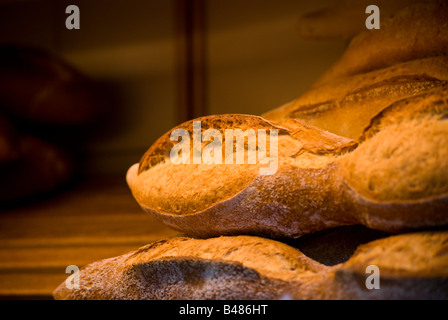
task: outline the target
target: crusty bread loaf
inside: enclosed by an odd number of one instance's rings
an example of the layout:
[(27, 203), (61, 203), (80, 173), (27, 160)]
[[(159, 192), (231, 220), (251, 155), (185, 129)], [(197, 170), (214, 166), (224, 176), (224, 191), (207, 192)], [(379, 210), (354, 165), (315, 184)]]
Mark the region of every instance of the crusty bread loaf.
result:
[(448, 86), (429, 91), (412, 98), (396, 102), (372, 119), (370, 126), (366, 129), (361, 138), (363, 142), (353, 153), (340, 159), (346, 181), (361, 194), (369, 198), (373, 198), (379, 201), (412, 200), (434, 197), (448, 192), (448, 173), (446, 169), (448, 156), (448, 146), (447, 142), (448, 132), (447, 110)]
[(25, 135), (17, 137), (17, 158), (14, 160), (0, 166), (0, 187), (2, 191), (0, 194), (0, 201), (2, 208), (19, 204), (23, 205), (26, 201), (33, 200), (51, 192), (65, 184), (73, 176), (75, 164), (72, 158), (65, 152), (59, 148), (47, 142), (35, 137)]
[[(80, 271), (80, 289), (67, 289), (65, 281), (54, 292), (55, 299), (408, 299), (448, 299), (448, 231), (420, 231), (448, 227), (448, 59), (447, 4), (441, 1), (433, 1), (429, 4), (414, 4), (382, 23), (381, 29), (364, 32), (356, 37), (341, 60), (319, 80), (315, 86), (296, 101), (258, 117), (249, 115), (217, 115), (191, 120), (172, 129), (155, 142), (137, 163), (129, 169), (126, 178), (133, 195), (143, 209), (170, 227), (196, 239), (184, 237), (162, 240), (124, 255), (89, 264)], [(176, 143), (170, 135), (177, 130), (187, 130), (190, 146), (194, 144), (194, 121), (201, 122), (200, 135), (213, 128), (224, 140), (221, 149), (212, 151), (222, 160), (222, 164), (194, 163), (195, 151), (189, 149), (186, 159), (193, 163), (174, 164), (169, 157)], [(278, 131), (278, 150), (270, 150), (271, 159), (277, 155), (276, 168), (268, 174), (261, 174), (267, 165), (257, 162), (250, 165), (248, 152), (272, 147), (273, 139), (263, 146), (258, 137), (253, 147), (249, 139), (240, 147), (233, 138), (227, 142), (226, 129)], [(379, 269), (380, 289), (368, 289), (366, 283), (371, 265)], [(226, 163), (227, 143), (238, 152), (234, 159), (243, 154), (244, 164)], [(196, 150), (204, 152), (213, 142), (201, 141)], [(394, 11), (399, 5), (384, 2), (384, 6)], [(284, 243), (259, 237), (287, 239)], [(398, 232), (415, 232), (394, 236), (389, 235)], [(402, 5), (413, 2), (402, 0)]]
[(357, 139), (375, 115), (394, 102), (446, 84), (448, 80), (448, 56), (440, 56), (410, 61), (398, 64), (385, 68), (357, 75), (349, 76), (334, 80), (326, 84), (312, 88), (297, 99), (285, 105), (265, 113), (262, 117), (269, 120), (280, 120), (288, 118), (298, 119), (324, 130), (353, 139)]
[[(334, 275), (337, 288), (352, 299), (420, 299), (424, 300), (433, 299), (448, 299), (448, 231), (440, 232), (425, 232), (388, 237), (368, 243), (359, 247), (352, 258), (335, 270)], [(368, 290), (365, 285), (366, 277), (366, 268), (369, 264), (379, 267), (380, 277), (380, 290)]]
[(322, 77), (315, 82), (315, 86), (320, 85), (344, 76), (363, 73), (393, 65), (398, 63), (432, 56), (445, 55), (448, 51), (448, 23), (446, 18), (448, 14), (448, 3), (443, 0), (418, 3), (409, 6), (382, 22), (380, 30), (366, 30), (354, 37), (344, 54)]
[[(143, 209), (172, 228), (192, 236), (205, 237), (224, 235), (249, 234), (273, 237), (296, 237), (341, 225), (362, 224), (371, 228), (388, 232), (399, 232), (423, 228), (448, 225), (448, 165), (448, 146), (445, 141), (448, 131), (448, 121), (444, 118), (448, 113), (448, 85), (395, 103), (372, 123), (359, 146), (352, 140), (337, 136), (291, 119), (281, 122), (269, 122), (260, 117), (236, 115), (214, 116), (201, 119), (208, 127), (251, 128), (272, 126), (281, 130), (278, 139), (278, 171), (272, 175), (259, 175), (260, 164), (252, 165), (244, 164), (226, 165), (190, 164), (174, 165), (166, 155), (172, 146), (172, 142), (168, 143), (169, 132), (158, 140), (141, 159), (140, 164), (133, 165), (128, 171), (127, 180), (134, 196)], [(400, 122), (396, 113), (402, 113)], [(187, 122), (184, 127), (190, 127), (191, 122)]]
[(366, 30), (365, 22), (368, 16), (365, 12), (367, 7), (373, 4), (379, 7), (380, 11), (380, 19), (382, 21), (407, 6), (417, 2), (424, 2), (420, 0), (377, 0), (373, 2), (369, 0), (339, 0), (331, 6), (312, 12), (306, 14), (301, 17), (299, 23), (299, 34), (304, 37), (309, 38), (335, 38), (350, 39), (360, 32)]
[(285, 281), (292, 280), (299, 274), (312, 275), (323, 268), (321, 264), (312, 261), (295, 249), (282, 243), (257, 237), (239, 236), (235, 237), (224, 237), (201, 240), (186, 238), (174, 238), (153, 243), (125, 255), (90, 264), (80, 272), (80, 290), (68, 290), (63, 282), (54, 293), (55, 299), (277, 299), (281, 297), (288, 285)]
[[(278, 141), (278, 172), (273, 175), (259, 175), (261, 164), (199, 164), (173, 164), (168, 156), (173, 144), (169, 139), (171, 131), (163, 135), (145, 154), (139, 163), (128, 169), (127, 180), (134, 196), (142, 208), (175, 229), (188, 234), (203, 237), (215, 236), (223, 234), (262, 234), (272, 236), (297, 236), (309, 230), (319, 230), (335, 225), (332, 210), (311, 220), (306, 213), (312, 208), (319, 208), (332, 193), (327, 187), (335, 177), (329, 173), (333, 170), (329, 165), (335, 157), (357, 146), (352, 140), (333, 135), (305, 125), (291, 118), (280, 125), (269, 122), (257, 116), (243, 115), (222, 115), (200, 118), (202, 129), (213, 128), (222, 130), (224, 128), (239, 129), (275, 128), (279, 130)], [(172, 130), (182, 127), (191, 130), (192, 120)], [(297, 194), (302, 194), (302, 201), (297, 201)], [(295, 214), (301, 211), (305, 214)]]
[[(201, 240), (186, 238), (174, 238), (157, 242), (121, 256), (100, 261), (90, 264), (79, 272), (79, 289), (68, 289), (64, 281), (53, 293), (56, 299), (255, 299), (357, 299), (384, 298), (407, 299), (448, 299), (448, 267), (447, 250), (448, 232), (435, 232), (393, 236), (362, 245), (347, 262), (330, 267), (319, 264), (296, 249), (277, 241), (248, 236), (223, 237)], [(376, 265), (380, 271), (380, 290), (370, 290), (366, 288), (366, 268), (370, 265)]]
[(61, 59), (39, 48), (20, 45), (2, 44), (0, 48), (0, 109), (12, 116), (32, 122), (45, 124), (76, 125), (89, 123), (98, 117), (105, 108), (105, 100), (97, 84)]

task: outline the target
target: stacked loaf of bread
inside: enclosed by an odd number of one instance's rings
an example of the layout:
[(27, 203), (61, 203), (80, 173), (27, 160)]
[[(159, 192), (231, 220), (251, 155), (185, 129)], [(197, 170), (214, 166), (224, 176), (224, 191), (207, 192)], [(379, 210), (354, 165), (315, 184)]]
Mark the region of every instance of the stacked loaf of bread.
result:
[(74, 177), (79, 165), (81, 139), (82, 133), (103, 113), (105, 106), (103, 95), (95, 82), (60, 58), (41, 48), (16, 44), (0, 44), (0, 187), (2, 191), (0, 195), (1, 207), (23, 205), (24, 202), (37, 199), (59, 189)]
[[(80, 290), (68, 290), (63, 282), (53, 293), (57, 299), (281, 299), (286, 297), (296, 299), (448, 299), (448, 43), (448, 4), (441, 0), (422, 4), (417, 1), (403, 1), (407, 6), (383, 21), (380, 30), (365, 30), (355, 36), (341, 59), (304, 94), (296, 100), (262, 115), (220, 115), (201, 118), (202, 131), (212, 128), (224, 133), (225, 129), (278, 129), (278, 170), (272, 175), (260, 175), (260, 164), (173, 164), (168, 156), (174, 144), (169, 135), (176, 129), (184, 129), (192, 133), (193, 121), (182, 124), (161, 137), (128, 172), (127, 181), (136, 200), (145, 211), (184, 235), (151, 244), (125, 255), (93, 263), (80, 271)], [(366, 284), (368, 266), (376, 266), (380, 272), (381, 288), (372, 290)]]

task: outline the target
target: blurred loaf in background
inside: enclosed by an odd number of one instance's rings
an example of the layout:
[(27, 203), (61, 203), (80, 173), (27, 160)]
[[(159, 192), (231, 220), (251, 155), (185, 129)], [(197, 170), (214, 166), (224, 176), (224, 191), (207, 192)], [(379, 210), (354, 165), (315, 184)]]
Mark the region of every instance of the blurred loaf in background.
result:
[(23, 45), (1, 44), (0, 48), (0, 172), (2, 177), (0, 184), (3, 191), (0, 195), (0, 203), (4, 206), (27, 203), (28, 200), (32, 200), (54, 191), (68, 183), (75, 174), (80, 172), (82, 160), (82, 145), (89, 127), (99, 120), (106, 107), (106, 99), (99, 86), (93, 81), (61, 59), (41, 48)]

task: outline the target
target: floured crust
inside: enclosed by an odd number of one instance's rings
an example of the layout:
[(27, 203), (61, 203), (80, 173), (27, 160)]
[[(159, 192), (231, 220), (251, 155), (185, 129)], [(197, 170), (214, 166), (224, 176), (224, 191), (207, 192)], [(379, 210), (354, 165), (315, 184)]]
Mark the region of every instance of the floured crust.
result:
[[(243, 236), (214, 238), (205, 240), (186, 238), (174, 238), (153, 243), (125, 255), (93, 263), (80, 270), (80, 288), (73, 290), (67, 289), (64, 282), (54, 292), (55, 299), (258, 299), (281, 299), (286, 297), (296, 299), (361, 299), (394, 297), (398, 299), (416, 298), (429, 299), (446, 299), (448, 295), (448, 257), (447, 252), (448, 232), (425, 232), (384, 238), (362, 245), (348, 261), (331, 267), (324, 266), (309, 258), (296, 249), (277, 241), (256, 237)], [(376, 266), (380, 269), (381, 290), (368, 290), (365, 285), (367, 276), (366, 269), (370, 265)]]
[[(431, 1), (406, 8), (381, 25), (381, 29), (362, 33), (354, 39), (343, 58), (299, 99), (259, 117), (244, 115), (220, 115), (200, 118), (202, 135), (207, 129), (217, 129), (222, 135), (225, 129), (279, 130), (278, 168), (273, 175), (260, 175), (260, 164), (187, 164), (175, 165), (168, 159), (175, 142), (169, 140), (171, 131), (162, 136), (127, 173), (127, 181), (135, 198), (143, 209), (170, 227), (197, 239), (182, 237), (159, 241), (122, 256), (96, 262), (81, 269), (79, 290), (68, 290), (63, 282), (54, 292), (55, 299), (403, 299), (448, 299), (448, 231), (420, 232), (391, 236), (390, 233), (448, 227), (448, 144), (448, 61), (447, 4), (441, 1)], [(325, 266), (295, 248), (277, 241), (242, 234), (281, 238), (298, 238), (302, 246), (328, 262)], [(334, 227), (343, 227), (352, 251), (340, 247), (342, 239), (336, 233), (324, 239), (321, 232)], [(355, 224), (369, 229), (372, 242), (360, 245), (362, 236), (358, 233), (347, 235)], [(368, 290), (369, 266), (379, 270), (380, 289)], [(172, 129), (185, 129), (192, 136), (193, 120)], [(329, 248), (328, 241), (334, 241), (338, 249)], [(199, 150), (204, 151), (209, 144), (202, 143)]]
[(175, 238), (159, 241), (141, 248), (134, 252), (122, 256), (95, 262), (80, 271), (80, 290), (68, 290), (64, 283), (55, 290), (54, 295), (56, 299), (278, 299), (288, 291), (290, 286), (289, 281), (295, 281), (297, 277), (311, 277), (325, 267), (306, 257), (296, 249), (276, 241), (255, 237), (239, 236), (237, 237), (224, 237), (201, 240), (186, 238)]
[[(352, 258), (335, 271), (334, 278), (339, 288), (345, 290), (346, 294), (356, 299), (421, 299), (425, 300), (432, 299), (448, 299), (448, 231), (440, 232), (425, 232), (395, 236), (373, 241), (358, 248)], [(367, 276), (371, 274), (366, 272), (367, 266), (377, 266), (379, 271), (380, 289), (376, 290), (368, 290), (365, 285)]]
[[(223, 135), (223, 130), (237, 128), (244, 130), (249, 129), (257, 130), (262, 129), (268, 130), (273, 129), (278, 129), (280, 134), (287, 134), (287, 132), (284, 128), (276, 126), (261, 117), (241, 114), (230, 114), (226, 115), (212, 115), (207, 117), (203, 117), (188, 121), (177, 126), (160, 137), (148, 150), (143, 156), (140, 161), (138, 174), (147, 171), (157, 164), (168, 161), (169, 153), (172, 148), (178, 141), (171, 141), (170, 136), (173, 130), (182, 129), (187, 131), (191, 138), (193, 135), (193, 121), (199, 121), (201, 124), (201, 135), (208, 129), (214, 129), (219, 130)], [(206, 144), (204, 141), (201, 145), (201, 152)]]
[[(184, 216), (197, 213), (229, 200), (253, 186), (254, 181), (269, 181), (269, 178), (260, 175), (261, 164), (225, 164), (224, 159), (222, 164), (173, 164), (167, 155), (174, 144), (167, 141), (169, 132), (158, 140), (142, 158), (139, 165), (131, 168), (127, 175), (127, 180), (134, 196), (141, 206), (151, 211)], [(224, 115), (196, 119), (208, 125), (203, 125), (203, 129), (209, 127), (220, 130), (229, 129), (242, 129), (275, 128), (279, 130), (278, 143), (278, 167), (289, 166), (299, 170), (296, 175), (305, 175), (304, 171), (324, 170), (333, 157), (353, 149), (357, 145), (353, 141), (317, 129), (303, 124), (296, 120), (289, 120), (282, 122), (269, 122), (257, 116), (241, 115)], [(192, 120), (181, 126), (192, 129)], [(157, 163), (153, 162), (150, 166), (151, 159), (159, 159)], [(217, 128), (213, 127), (216, 122)]]
[(438, 89), (423, 93), (410, 99), (403, 100), (391, 105), (373, 119), (361, 138), (363, 142), (354, 152), (340, 159), (344, 177), (360, 194), (378, 201), (415, 200), (433, 197), (437, 195), (448, 194), (448, 168), (446, 164), (448, 157), (447, 139), (448, 133), (448, 120), (444, 119), (448, 116), (448, 85)]
[(339, 225), (343, 223), (354, 224), (355, 220), (350, 216), (342, 213), (341, 208), (345, 203), (336, 203), (346, 199), (335, 199), (336, 187), (341, 182), (336, 179), (339, 175), (334, 173), (339, 169), (334, 166), (327, 166), (323, 169), (317, 169), (299, 170), (296, 166), (280, 166), (278, 172), (272, 176), (259, 176), (246, 188), (239, 193), (202, 211), (193, 214), (181, 215), (158, 212), (141, 205), (144, 210), (171, 228), (196, 237), (209, 237), (219, 235), (229, 235), (246, 234), (261, 235), (269, 237), (298, 237), (305, 234)]
[[(448, 169), (446, 165), (446, 159), (448, 159), (448, 148), (446, 148), (448, 133), (448, 120), (441, 121), (436, 118), (431, 117), (424, 119), (415, 119), (404, 123), (391, 125), (377, 133), (375, 137), (365, 142), (352, 155), (341, 160), (344, 165), (344, 175), (347, 181), (361, 194), (378, 201), (417, 200), (448, 193)], [(413, 147), (418, 141), (418, 148)]]
[[(203, 177), (204, 183), (187, 185), (190, 189), (198, 188), (204, 197), (214, 201), (201, 202), (199, 197), (191, 194), (187, 200), (196, 205), (197, 211), (189, 211), (180, 207), (179, 212), (160, 210), (151, 203), (164, 200), (168, 206), (174, 202), (177, 206), (190, 203), (178, 200), (186, 190), (178, 187), (182, 184), (174, 183), (170, 189), (174, 199), (172, 203), (163, 198), (138, 198), (139, 193), (147, 192), (147, 181), (157, 187), (151, 170), (157, 170), (157, 166), (139, 175), (135, 165), (128, 173), (128, 182), (137, 200), (143, 209), (173, 229), (197, 237), (209, 237), (221, 235), (251, 234), (279, 238), (288, 237), (295, 238), (321, 230), (343, 225), (361, 224), (374, 229), (390, 232), (400, 232), (431, 227), (448, 225), (448, 174), (446, 170), (448, 121), (443, 119), (448, 113), (448, 87), (442, 87), (402, 101), (393, 105), (372, 121), (359, 146), (351, 140), (336, 136), (291, 119), (273, 124), (282, 126), (287, 132), (282, 139), (288, 139), (286, 144), (279, 143), (279, 164), (277, 172), (273, 175), (261, 176), (256, 171), (250, 181), (244, 179), (244, 175), (230, 174), (226, 181), (220, 173), (226, 165), (220, 165), (218, 169)], [(213, 186), (221, 181), (236, 187), (230, 192), (225, 192), (222, 198), (216, 200)], [(185, 169), (191, 170), (191, 164), (181, 168), (171, 164), (173, 170), (178, 170), (179, 179), (189, 179)], [(407, 109), (408, 116), (401, 115), (401, 121), (396, 116), (403, 113), (402, 109)], [(167, 188), (167, 184), (159, 184), (159, 189)], [(243, 173), (246, 166), (240, 165)]]
[(371, 119), (369, 126), (365, 128), (363, 133), (359, 140), (362, 142), (370, 138), (387, 126), (417, 119), (423, 120), (430, 117), (439, 120), (445, 119), (448, 111), (448, 103), (447, 99), (448, 95), (448, 86), (445, 85), (439, 89), (426, 92), (412, 98), (398, 101), (386, 108), (377, 115)]
[(353, 139), (358, 139), (369, 122), (371, 118), (394, 102), (398, 101), (447, 84), (448, 76), (448, 56), (442, 56), (411, 61), (376, 70), (358, 75), (348, 76), (335, 80), (323, 85), (312, 88), (297, 99), (285, 105), (270, 111), (262, 115), (266, 119), (279, 121), (283, 119), (294, 118), (332, 133)]
[(173, 238), (166, 241), (161, 241), (141, 248), (127, 258), (126, 263), (133, 266), (150, 261), (156, 260), (161, 257), (166, 258), (174, 258), (191, 257), (196, 259), (226, 261), (241, 263), (244, 267), (257, 270), (260, 275), (286, 281), (294, 278), (297, 273), (314, 273), (320, 271), (323, 267), (322, 265), (309, 259), (296, 249), (280, 242), (258, 237), (242, 236), (236, 236), (234, 237), (222, 237), (203, 240), (199, 239), (193, 239), (185, 237)]
[[(217, 202), (221, 201), (245, 188), (258, 175), (259, 165), (255, 164), (240, 165), (236, 164), (210, 164), (205, 165), (193, 163), (193, 120), (178, 126), (158, 139), (145, 154), (140, 161), (136, 177), (128, 174), (128, 179), (136, 199), (141, 204), (159, 211), (177, 214), (187, 214), (199, 211)], [(286, 129), (274, 125), (259, 117), (242, 115), (223, 115), (199, 118), (194, 120), (201, 122), (201, 136), (208, 128), (219, 130), (223, 138), (222, 151), (223, 157), (221, 163), (225, 163), (225, 129), (238, 128), (244, 130), (249, 128), (255, 130), (263, 129), (267, 130), (278, 129), (280, 136), (289, 134)], [(189, 164), (181, 164), (173, 165), (170, 159), (170, 151), (177, 142), (170, 140), (171, 132), (178, 129), (184, 129), (189, 133), (191, 151)], [(210, 176), (215, 177), (213, 185), (208, 183)], [(207, 143), (203, 141), (200, 148), (202, 152)], [(139, 184), (138, 188), (132, 188), (133, 183)], [(208, 188), (203, 187), (208, 184)]]
[(406, 277), (418, 275), (422, 277), (448, 277), (448, 232), (444, 231), (442, 232), (426, 232), (389, 237), (373, 241), (367, 244), (360, 246), (353, 256), (344, 266), (345, 269), (350, 269), (352, 272), (365, 273), (365, 263), (381, 266), (381, 272), (383, 276), (392, 277)]

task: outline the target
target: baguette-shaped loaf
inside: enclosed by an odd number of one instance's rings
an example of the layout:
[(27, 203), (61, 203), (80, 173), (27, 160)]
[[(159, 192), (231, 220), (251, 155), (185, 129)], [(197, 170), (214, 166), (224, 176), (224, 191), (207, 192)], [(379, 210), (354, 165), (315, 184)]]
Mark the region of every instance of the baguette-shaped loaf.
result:
[(344, 77), (310, 89), (296, 100), (263, 114), (262, 117), (269, 120), (280, 120), (290, 118), (298, 119), (324, 130), (353, 139), (358, 139), (369, 123), (372, 117), (394, 102), (447, 84), (448, 78), (448, 56), (440, 56), (405, 62), (381, 69), (361, 74)]
[[(225, 235), (249, 234), (273, 237), (298, 237), (321, 230), (343, 225), (363, 224), (367, 227), (388, 232), (400, 232), (424, 228), (448, 225), (448, 145), (445, 140), (448, 135), (448, 87), (444, 86), (395, 103), (373, 120), (360, 145), (349, 139), (334, 135), (291, 119), (282, 122), (268, 121), (257, 116), (225, 115), (202, 118), (202, 123), (207, 123), (206, 127), (241, 129), (270, 127), (279, 129), (278, 142), (278, 170), (272, 175), (260, 175), (259, 164), (173, 164), (167, 156), (173, 143), (169, 139), (169, 132), (158, 140), (141, 159), (140, 163), (133, 166), (128, 171), (127, 180), (134, 196), (142, 208), (172, 228), (191, 236), (206, 237)], [(183, 127), (189, 128), (192, 122), (187, 122)]]
[(446, 18), (448, 14), (448, 3), (442, 0), (427, 2), (420, 2), (409, 6), (398, 12), (389, 18), (381, 22), (381, 28), (377, 30), (366, 30), (354, 37), (342, 57), (315, 82), (314, 87), (345, 76), (363, 73), (393, 65), (398, 63), (432, 56), (445, 55), (448, 51), (448, 22)]
[[(260, 175), (260, 167), (265, 166), (259, 163), (253, 164), (208, 164), (173, 164), (169, 156), (173, 143), (169, 139), (171, 131), (162, 136), (145, 154), (139, 163), (128, 169), (127, 181), (135, 198), (142, 208), (174, 229), (193, 236), (208, 237), (221, 235), (260, 234), (272, 237), (296, 236), (338, 225), (335, 221), (339, 207), (324, 206), (337, 191), (333, 189), (338, 183), (337, 167), (330, 165), (337, 156), (357, 146), (352, 140), (337, 136), (303, 124), (296, 120), (290, 119), (279, 124), (269, 122), (258, 116), (244, 115), (220, 115), (195, 119), (202, 122), (202, 128), (256, 130), (260, 128), (269, 128), (279, 130), (278, 139), (278, 167), (276, 173), (271, 175)], [(173, 129), (192, 128), (192, 120)], [(354, 221), (350, 217), (347, 222)]]
[(279, 242), (257, 237), (238, 236), (234, 237), (223, 237), (200, 240), (182, 237), (159, 241), (122, 256), (104, 260), (89, 265), (80, 271), (80, 290), (68, 290), (63, 282), (55, 291), (54, 295), (56, 299), (278, 299), (283, 295), (290, 291), (288, 281), (293, 281), (299, 276), (312, 276), (322, 270), (324, 266), (308, 258), (292, 247)]
[[(447, 252), (448, 232), (430, 232), (401, 235), (385, 238), (362, 245), (348, 261), (331, 267), (324, 266), (309, 258), (296, 249), (277, 241), (251, 236), (222, 237), (203, 240), (182, 237), (159, 241), (124, 255), (92, 263), (79, 271), (79, 289), (68, 289), (64, 281), (53, 293), (56, 299), (257, 299), (383, 299), (387, 298), (402, 299), (448, 299), (448, 259)], [(366, 272), (367, 266), (375, 265), (379, 270), (380, 290), (368, 290), (365, 281), (370, 274)]]

